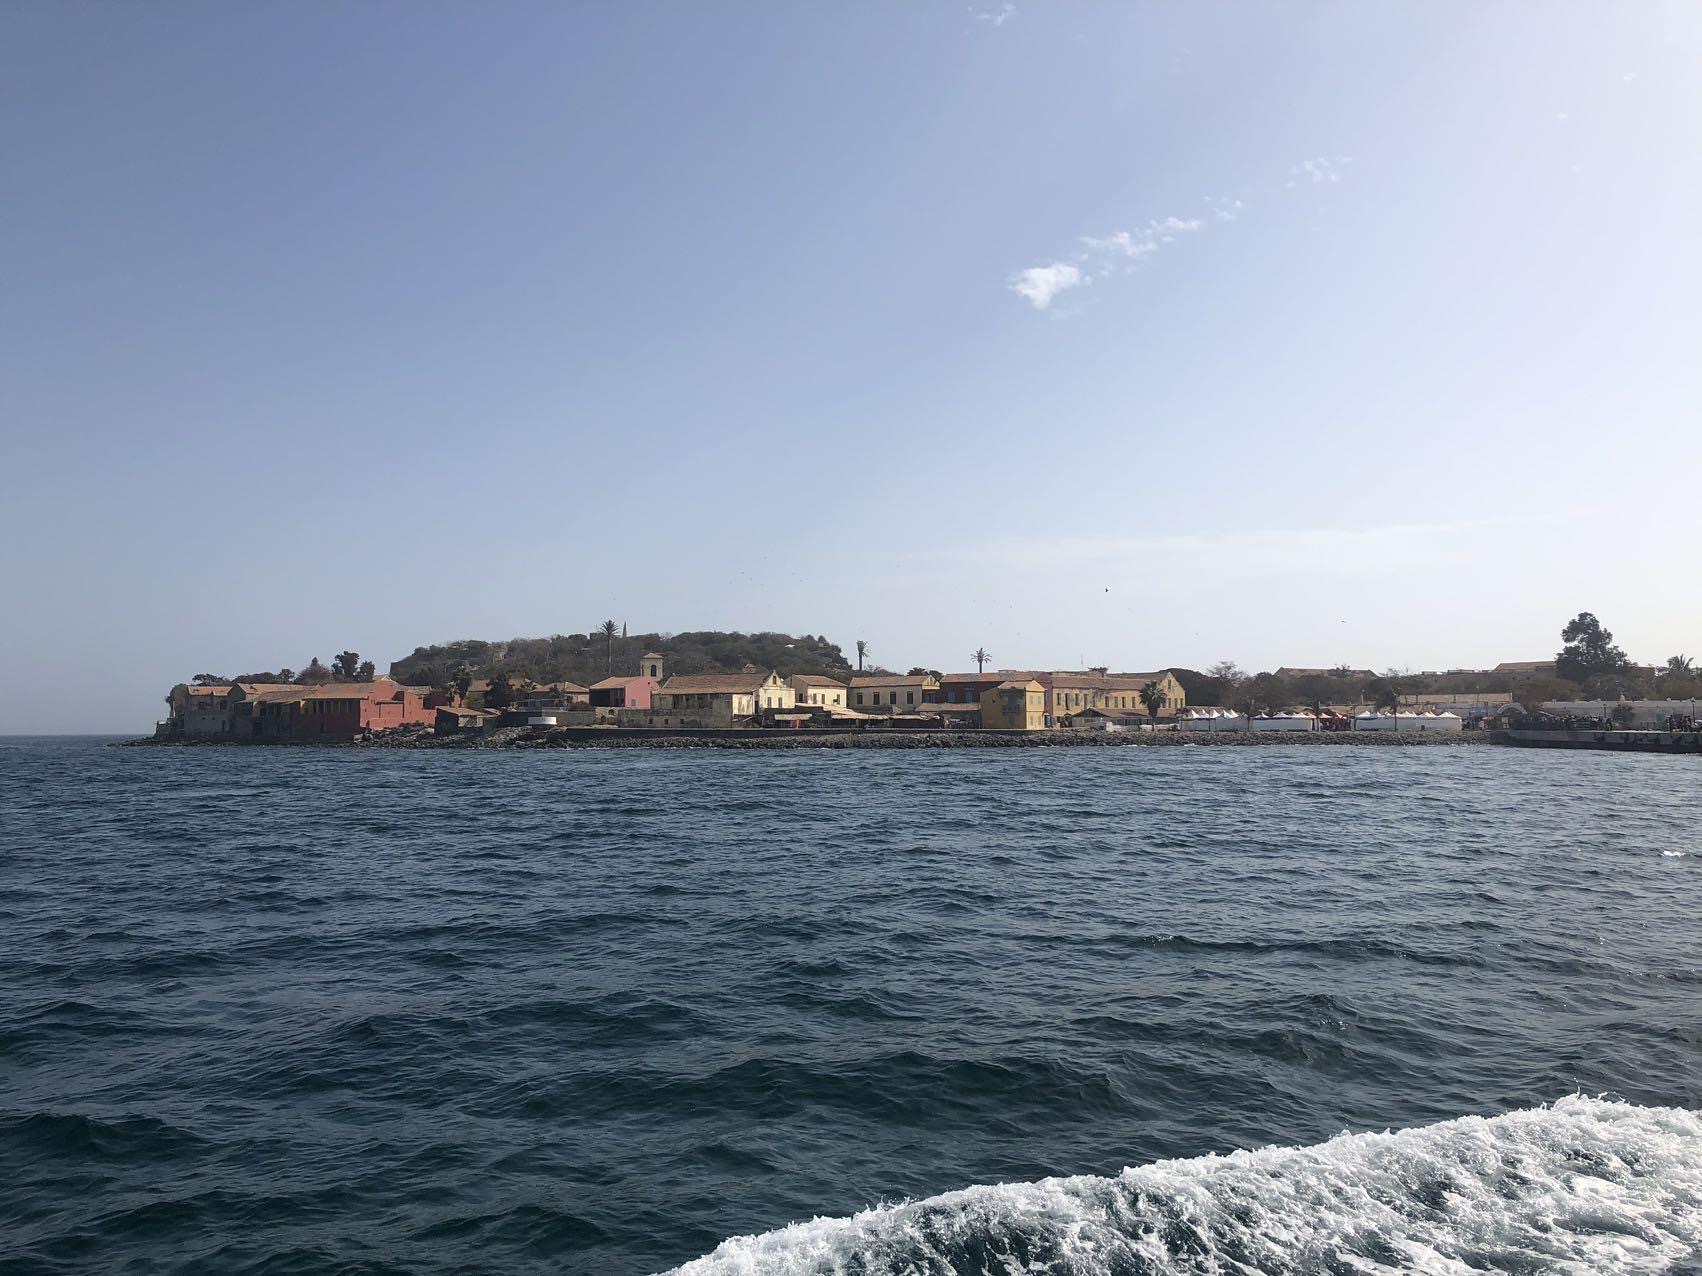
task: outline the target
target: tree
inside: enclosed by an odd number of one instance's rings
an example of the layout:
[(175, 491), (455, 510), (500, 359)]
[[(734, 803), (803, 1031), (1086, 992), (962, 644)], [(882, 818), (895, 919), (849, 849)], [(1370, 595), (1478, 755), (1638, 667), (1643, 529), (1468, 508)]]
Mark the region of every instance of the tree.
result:
[(1386, 676), (1369, 682), (1365, 690), (1366, 697), (1378, 712), (1386, 712), (1395, 716), (1395, 730), (1399, 730), (1399, 721), (1398, 717), (1401, 700), (1401, 684), (1396, 677)]
[(197, 673), (191, 680), (192, 685), (199, 686), (208, 686), (227, 685), (227, 680), (221, 676), (208, 673)]
[(971, 657), (977, 664), (978, 673), (984, 672), (985, 664), (991, 659), (990, 654), (986, 652), (984, 648), (978, 647)]
[(1216, 663), (1209, 667), (1205, 672), (1208, 677), (1218, 680), (1232, 689), (1242, 683), (1247, 677), (1234, 661), (1224, 660)]
[(283, 684), (293, 683), (297, 677), (296, 672), (287, 667), (283, 667), (276, 673), (276, 682)]
[(855, 647), (858, 663), (858, 668), (859, 672), (863, 671), (865, 659), (870, 654), (870, 646), (865, 640), (859, 639), (855, 641)]
[(360, 658), (357, 652), (346, 650), (335, 656), (332, 666), (333, 672), (337, 680), (344, 681), (357, 681), (360, 664)]
[(484, 708), (499, 709), (506, 708), (514, 702), (514, 690), (506, 673), (497, 672), (490, 680), (489, 687), (484, 696)]
[(1564, 646), (1556, 657), (1556, 675), (1571, 681), (1581, 683), (1595, 675), (1622, 671), (1631, 664), (1624, 652), (1612, 642), (1613, 636), (1591, 612), (1581, 612), (1560, 631)]
[(466, 664), (459, 666), (450, 680), (450, 684), (460, 699), (465, 700), (473, 680), (472, 672)]
[(1681, 653), (1668, 658), (1663, 669), (1663, 675), (1676, 678), (1688, 679), (1694, 676), (1695, 671), (1693, 659)]
[(360, 663), (356, 672), (357, 681), (369, 682), (374, 680), (376, 673), (374, 661), (368, 660)]
[(1157, 681), (1148, 681), (1139, 689), (1139, 699), (1148, 712), (1149, 717), (1155, 721), (1164, 702), (1164, 692)]
[(301, 671), (295, 680), (301, 684), (320, 684), (331, 681), (333, 677), (332, 671), (328, 668), (315, 656), (310, 661), (309, 665)]
[(606, 641), (607, 655), (606, 666), (608, 674), (612, 675), (613, 653), (613, 643), (619, 627), (613, 619), (603, 621), (598, 630), (604, 637)]

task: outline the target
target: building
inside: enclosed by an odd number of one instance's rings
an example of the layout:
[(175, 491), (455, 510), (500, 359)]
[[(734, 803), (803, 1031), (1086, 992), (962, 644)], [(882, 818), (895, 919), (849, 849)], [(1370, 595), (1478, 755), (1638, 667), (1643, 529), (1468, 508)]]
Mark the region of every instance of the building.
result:
[(660, 685), (655, 678), (642, 674), (606, 678), (591, 685), (588, 692), (589, 706), (596, 709), (624, 709), (647, 710), (653, 708), (654, 696)]
[(230, 690), (231, 734), (237, 738), (284, 742), (336, 742), (407, 725), (436, 725), (436, 708), (428, 704), (428, 690), (380, 678), (366, 682), (279, 686), (235, 686)]
[(1308, 667), (1293, 667), (1283, 666), (1273, 672), (1275, 677), (1291, 681), (1304, 678), (1344, 678), (1360, 680), (1370, 680), (1376, 677), (1375, 673), (1368, 669), (1355, 669), (1339, 666), (1332, 668)]
[(800, 674), (789, 678), (798, 706), (836, 707), (842, 709), (847, 707), (847, 687), (845, 683), (825, 676)]
[(640, 676), (650, 678), (659, 684), (665, 680), (665, 657), (663, 653), (653, 652), (648, 652), (641, 658), (639, 672)]
[(1526, 678), (1552, 678), (1556, 676), (1556, 661), (1551, 659), (1541, 661), (1501, 662), (1489, 673), (1515, 679)]
[(986, 692), (1013, 678), (1016, 671), (1000, 671), (1002, 672), (953, 673), (942, 675), (939, 684), (939, 702), (946, 704), (971, 704), (979, 707), (981, 696)]
[(179, 737), (208, 738), (229, 735), (228, 697), (231, 689), (229, 684), (206, 685), (180, 684), (172, 688), (166, 699), (169, 706), (168, 733)]
[(981, 715), (983, 728), (999, 730), (1034, 731), (1045, 729), (1048, 723), (1045, 707), (1046, 691), (1036, 679), (1014, 679), (1003, 682), (983, 693), (981, 700)]
[(986, 692), (1011, 681), (1034, 680), (1042, 686), (1048, 726), (1061, 726), (1074, 713), (1096, 708), (1116, 716), (1148, 714), (1139, 692), (1150, 682), (1158, 683), (1162, 697), (1158, 716), (1173, 717), (1186, 707), (1186, 693), (1180, 682), (1168, 670), (1149, 673), (1112, 673), (1104, 667), (1081, 671), (1002, 670), (991, 672), (945, 674), (940, 680), (940, 700), (945, 703), (979, 702)]
[(1059, 725), (1062, 718), (1086, 709), (1098, 709), (1118, 714), (1150, 715), (1140, 693), (1149, 684), (1157, 684), (1161, 698), (1153, 717), (1174, 717), (1186, 707), (1186, 690), (1169, 670), (1146, 673), (1110, 673), (1102, 668), (1083, 672), (1054, 672), (1049, 678), (1051, 690), (1048, 707), (1052, 725)]
[(499, 715), (492, 711), (450, 706), (440, 706), (435, 709), (435, 734), (442, 735), (481, 731), (496, 721)]
[(774, 672), (749, 669), (737, 674), (676, 675), (669, 678), (654, 695), (651, 716), (653, 726), (731, 726), (746, 723), (768, 710), (789, 710), (796, 707), (796, 696), (791, 686)]
[(590, 702), (589, 687), (565, 680), (551, 683), (535, 684), (522, 693), (524, 699), (546, 702), (555, 707), (589, 706)]
[(890, 712), (938, 702), (941, 681), (932, 674), (912, 675), (889, 675), (856, 676), (852, 678), (848, 690), (850, 708), (867, 711), (884, 707)]

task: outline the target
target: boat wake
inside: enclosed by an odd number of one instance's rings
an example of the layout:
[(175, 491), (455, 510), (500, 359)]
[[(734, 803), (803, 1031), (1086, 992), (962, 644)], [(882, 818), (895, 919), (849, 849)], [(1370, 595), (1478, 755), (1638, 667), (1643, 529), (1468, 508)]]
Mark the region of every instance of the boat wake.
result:
[(981, 1187), (725, 1241), (713, 1252), (674, 1270), (677, 1276), (839, 1274), (857, 1276), (1122, 1276), (1167, 1273), (1460, 1273), (1475, 1272), (1649, 1273), (1685, 1270), (1702, 1254), (1702, 1113), (1571, 1096), (1549, 1106), (1489, 1118), (1469, 1117), (1393, 1133), (1345, 1134), (1310, 1148), (1279, 1148), (1154, 1163), (1108, 1178), (1085, 1176)]

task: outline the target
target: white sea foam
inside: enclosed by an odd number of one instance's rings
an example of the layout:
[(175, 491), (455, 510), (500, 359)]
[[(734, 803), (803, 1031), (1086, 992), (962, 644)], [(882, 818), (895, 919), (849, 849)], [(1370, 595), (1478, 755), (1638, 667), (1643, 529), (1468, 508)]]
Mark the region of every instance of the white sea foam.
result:
[(1393, 1133), (1344, 1134), (1322, 1144), (1153, 1163), (1110, 1178), (1084, 1176), (970, 1189), (726, 1241), (710, 1254), (676, 1269), (676, 1276), (898, 1275), (937, 1276), (1133, 1276), (1137, 1273), (1463, 1273), (1490, 1270), (1554, 1273), (1655, 1273), (1685, 1267), (1702, 1253), (1702, 1113), (1569, 1096), (1553, 1105), (1490, 1118), (1468, 1117)]

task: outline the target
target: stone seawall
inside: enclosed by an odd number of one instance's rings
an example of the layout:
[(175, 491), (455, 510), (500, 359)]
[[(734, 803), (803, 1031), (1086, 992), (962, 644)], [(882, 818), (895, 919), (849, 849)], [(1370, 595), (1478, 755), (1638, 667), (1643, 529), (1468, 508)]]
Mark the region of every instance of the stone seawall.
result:
[(141, 739), (125, 744), (171, 747), (260, 747), (488, 750), (511, 749), (889, 749), (1165, 747), (1454, 747), (1491, 744), (1488, 731), (1455, 734), (1359, 732), (1130, 732), (1092, 734), (1059, 729), (1039, 732), (903, 730), (899, 729), (843, 730), (724, 729), (684, 730), (589, 728), (508, 727), (439, 737), (427, 728), (402, 728), (350, 743), (301, 743)]

